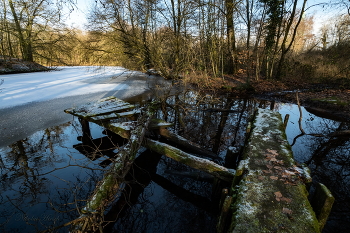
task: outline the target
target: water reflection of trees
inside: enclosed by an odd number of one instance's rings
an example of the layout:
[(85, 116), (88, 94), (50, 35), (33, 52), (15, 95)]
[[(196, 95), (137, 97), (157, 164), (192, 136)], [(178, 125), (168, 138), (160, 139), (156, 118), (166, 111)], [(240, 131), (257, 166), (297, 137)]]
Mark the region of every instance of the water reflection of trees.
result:
[[(70, 122), (62, 125), (53, 127), (40, 131), (25, 139), (20, 140), (0, 150), (1, 166), (1, 179), (0, 186), (1, 194), (0, 203), (2, 211), (1, 217), (0, 231), (6, 232), (10, 229), (20, 229), (20, 231), (32, 232), (51, 227), (56, 225), (63, 221), (62, 209), (58, 209), (64, 202), (66, 206), (70, 206), (70, 210), (76, 210), (76, 205), (72, 204), (67, 204), (79, 200), (78, 196), (74, 196), (72, 190), (76, 190), (87, 182), (82, 182), (82, 176), (76, 175), (76, 180), (80, 185), (73, 184), (72, 179), (66, 179), (67, 173), (62, 178), (61, 171), (55, 171), (64, 166), (69, 172), (70, 162), (72, 166), (79, 164), (78, 158), (73, 158), (71, 151), (65, 144), (72, 139), (71, 131)], [(68, 195), (62, 196), (62, 189), (70, 190)], [(93, 173), (86, 173), (94, 177)], [(82, 197), (86, 198), (86, 192)]]
[(216, 98), (209, 95), (202, 95), (192, 92), (186, 92), (184, 94), (166, 99), (164, 105), (169, 107), (167, 108), (162, 108), (162, 115), (170, 122), (174, 122), (175, 125), (173, 130), (178, 132), (186, 138), (200, 145), (217, 153), (224, 151), (227, 147), (229, 145), (236, 142), (241, 143), (244, 130), (247, 119), (253, 111), (257, 104), (253, 99), (238, 99), (231, 96), (225, 96)]
[[(215, 228), (216, 214), (207, 210), (215, 208), (215, 202), (212, 198), (213, 183), (182, 176), (187, 172), (193, 172), (191, 169), (168, 159), (161, 159), (156, 173), (148, 171), (151, 178), (136, 193), (140, 193), (136, 199), (127, 201), (129, 208), (124, 209), (124, 215), (120, 215), (110, 229), (116, 231), (165, 231), (172, 228), (177, 232), (186, 232), (206, 226)], [(228, 147), (233, 146), (238, 147), (244, 143), (245, 130), (248, 119), (256, 107), (275, 109), (282, 109), (283, 105), (273, 102), (250, 99), (239, 99), (228, 96), (215, 97), (208, 95), (202, 95), (192, 92), (185, 92), (181, 95), (164, 98), (160, 110), (155, 116), (175, 124), (171, 130), (211, 151), (218, 154), (217, 163), (222, 161), (218, 158), (223, 158)], [(350, 124), (337, 122), (310, 115), (304, 118), (305, 131), (309, 134), (324, 135), (320, 137), (306, 135), (299, 139), (294, 147), (301, 149), (294, 155), (299, 162), (307, 162), (312, 169), (315, 181), (319, 181), (326, 184), (332, 191), (336, 197), (335, 211), (349, 211), (349, 192), (348, 188), (349, 158), (349, 147), (348, 138), (328, 137), (329, 134), (337, 130), (347, 130)], [(330, 219), (335, 219), (338, 224), (344, 220), (333, 214)], [(126, 196), (138, 189), (134, 187), (126, 191)], [(206, 201), (208, 209), (199, 207)], [(203, 219), (208, 222), (203, 224)], [(325, 230), (330, 229), (327, 225)], [(346, 203), (340, 207), (341, 203)]]
[(350, 122), (339, 122), (309, 114), (303, 121), (303, 126), (306, 134), (298, 137), (293, 148), (295, 158), (300, 162), (305, 163), (309, 166), (312, 172), (313, 181), (325, 184), (331, 191), (335, 198), (335, 202), (333, 206), (332, 212), (326, 225), (323, 232), (344, 232), (350, 229), (350, 218), (348, 214), (350, 213), (350, 192), (349, 188), (350, 180), (350, 143), (349, 136), (333, 136), (335, 133), (350, 129)]
[[(71, 128), (69, 124), (58, 127), (52, 127), (29, 138), (17, 142), (5, 149), (1, 150), (0, 162), (2, 179), (1, 184), (1, 205), (11, 209), (18, 208), (15, 213), (31, 213), (25, 205), (40, 205), (40, 201), (47, 207), (39, 207), (51, 215), (54, 211), (56, 216), (60, 216), (59, 222), (45, 223), (45, 229), (70, 221), (78, 216), (80, 208), (112, 161), (116, 150), (112, 134), (90, 133), (99, 136), (93, 139), (77, 141), (75, 136), (84, 136), (79, 121), (73, 121)], [(105, 212), (104, 232), (195, 232), (214, 232), (217, 219), (217, 201), (213, 195), (214, 186), (212, 180), (199, 178), (193, 169), (148, 151), (139, 157), (126, 178), (124, 191)], [(238, 99), (231, 96), (216, 97), (190, 92), (185, 92), (180, 95), (164, 98), (156, 117), (175, 124), (169, 129), (217, 154), (216, 162), (222, 163), (227, 149), (232, 146), (239, 147), (244, 143), (245, 130), (248, 119), (256, 107), (282, 109), (283, 105), (273, 102), (250, 99)], [(330, 219), (330, 225), (326, 225), (325, 231), (330, 228), (344, 230), (336, 226), (345, 222), (345, 226), (349, 226), (349, 218), (343, 214), (350, 212), (349, 187), (349, 154), (350, 144), (348, 138), (327, 136), (337, 130), (348, 130), (350, 123), (341, 123), (309, 115), (304, 120), (305, 132), (324, 135), (320, 137), (306, 135), (299, 138), (293, 148), (297, 161), (309, 163), (315, 180), (323, 183), (330, 188), (336, 198), (336, 203)], [(13, 211), (2, 211), (1, 220), (13, 218)], [(5, 193), (14, 193), (9, 199)], [(60, 167), (69, 166), (61, 170), (54, 170)], [(6, 228), (1, 225), (0, 230)]]
[[(182, 176), (186, 173), (192, 173), (194, 170), (167, 158), (162, 158), (157, 167), (157, 172), (149, 170), (149, 163), (145, 168), (140, 165), (135, 166), (146, 172), (142, 177), (148, 177), (145, 182), (136, 177), (127, 181), (123, 195), (117, 201), (105, 217), (108, 224), (105, 227), (106, 232), (140, 232), (144, 231), (169, 232), (186, 232), (193, 231), (214, 232), (217, 219), (218, 200), (212, 200), (213, 179), (204, 181)], [(244, 134), (245, 123), (241, 123), (242, 127), (236, 128), (237, 119), (247, 119), (249, 115), (245, 110), (237, 110), (244, 104), (246, 109), (254, 110), (248, 107), (248, 101), (236, 100), (228, 97), (224, 99), (198, 95), (194, 93), (187, 93), (183, 95), (170, 97), (163, 102), (163, 106), (156, 117), (175, 123), (171, 130), (211, 150), (216, 142), (218, 151), (224, 151), (228, 145), (232, 144), (234, 140)], [(231, 134), (232, 129), (236, 130), (235, 135)], [(236, 119), (231, 119), (234, 114)]]

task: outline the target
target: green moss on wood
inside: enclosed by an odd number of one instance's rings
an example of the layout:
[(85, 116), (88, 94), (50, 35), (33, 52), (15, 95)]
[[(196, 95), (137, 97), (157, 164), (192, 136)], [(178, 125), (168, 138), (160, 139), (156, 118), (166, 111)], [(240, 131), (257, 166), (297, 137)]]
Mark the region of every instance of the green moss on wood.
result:
[(115, 186), (117, 185), (118, 186), (117, 180), (115, 176), (112, 174), (107, 174), (103, 180), (103, 182), (99, 187), (96, 192), (92, 197), (92, 198), (87, 204), (86, 208), (81, 211), (84, 213), (90, 213), (98, 211), (101, 206), (102, 208), (101, 203), (103, 203), (108, 199), (110, 198), (112, 189), (113, 190), (117, 190), (119, 188)]
[[(282, 119), (278, 113), (267, 110), (259, 109), (254, 120), (252, 125), (249, 139), (244, 150), (244, 157), (247, 162), (241, 179), (237, 186), (234, 182), (232, 189), (235, 200), (232, 206), (233, 213), (231, 223), (230, 232), (319, 232), (319, 225), (316, 217), (307, 198), (308, 194), (305, 185), (299, 175), (299, 169), (296, 168), (291, 149), (286, 139)], [(238, 169), (237, 174), (241, 174), (244, 169)]]
[(312, 199), (312, 205), (314, 209), (321, 228), (322, 230), (325, 225), (332, 208), (335, 199), (330, 191), (324, 184), (320, 183), (318, 183), (316, 187), (315, 193)]
[(150, 139), (146, 139), (146, 143), (145, 146), (150, 149), (160, 154), (164, 155), (193, 168), (201, 170), (217, 177), (221, 179), (225, 179), (226, 180), (231, 181), (235, 174), (234, 170), (223, 167), (209, 160), (197, 157), (190, 154), (184, 152), (176, 148), (163, 143), (158, 142)]
[(345, 101), (336, 97), (331, 97), (327, 98), (316, 98), (312, 99), (312, 101), (319, 102), (321, 102), (334, 105), (341, 106), (346, 106), (350, 104), (350, 102), (349, 101)]

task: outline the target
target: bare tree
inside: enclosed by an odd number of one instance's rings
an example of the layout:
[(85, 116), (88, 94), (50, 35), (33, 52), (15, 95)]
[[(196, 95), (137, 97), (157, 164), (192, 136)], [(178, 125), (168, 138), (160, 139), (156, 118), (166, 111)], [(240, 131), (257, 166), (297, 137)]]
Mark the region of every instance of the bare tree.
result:
[[(36, 53), (37, 45), (42, 42), (40, 37), (43, 32), (46, 33), (51, 31), (55, 26), (59, 28), (61, 26), (61, 22), (63, 18), (63, 7), (68, 5), (71, 6), (75, 3), (73, 0), (64, 1), (64, 0), (4, 0), (2, 1), (3, 9), (0, 11), (3, 17), (2, 35), (7, 35), (7, 40), (8, 46), (6, 46), (6, 53), (10, 56), (18, 55), (14, 51), (13, 41), (16, 40), (19, 46), (22, 59), (28, 61), (33, 61)], [(5, 50), (5, 47), (2, 43), (2, 49)]]

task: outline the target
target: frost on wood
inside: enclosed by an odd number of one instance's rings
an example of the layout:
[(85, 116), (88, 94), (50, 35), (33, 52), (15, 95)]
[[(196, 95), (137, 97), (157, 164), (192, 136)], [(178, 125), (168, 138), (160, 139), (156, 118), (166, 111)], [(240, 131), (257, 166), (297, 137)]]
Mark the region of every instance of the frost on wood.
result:
[(231, 181), (235, 174), (235, 170), (226, 168), (215, 163), (209, 160), (197, 157), (182, 151), (176, 148), (160, 142), (149, 139), (146, 139), (146, 147), (158, 153), (166, 156), (184, 164), (193, 168), (206, 172), (219, 178), (226, 180)]
[(80, 232), (84, 224), (85, 225), (94, 224), (89, 222), (89, 218), (92, 215), (99, 215), (103, 214), (104, 207), (108, 205), (114, 198), (118, 191), (122, 185), (125, 176), (129, 170), (141, 146), (144, 136), (149, 124), (152, 117), (152, 114), (145, 113), (139, 117), (138, 121), (132, 124), (132, 126), (126, 126), (123, 128), (131, 129), (130, 132), (129, 141), (117, 155), (116, 159), (110, 170), (105, 174), (104, 178), (96, 188), (93, 195), (82, 210), (83, 216), (78, 220), (78, 224), (75, 225), (76, 232)]
[(127, 111), (132, 109), (136, 107), (115, 97), (111, 96), (111, 97), (104, 98), (96, 102), (91, 102), (86, 104), (79, 107), (67, 109), (66, 108), (65, 112), (82, 118), (99, 116), (113, 113)]
[(233, 213), (229, 232), (320, 232), (319, 224), (308, 200), (308, 195), (300, 169), (296, 167), (291, 149), (286, 139), (283, 126), (282, 120), (279, 113), (263, 109), (258, 109), (251, 127), (251, 130), (248, 142), (245, 147), (243, 156), (244, 162), (241, 162), (237, 172), (242, 175), (238, 182), (234, 184), (232, 188), (235, 199), (233, 205)]
[(100, 115), (92, 117), (89, 118), (90, 121), (95, 122), (108, 121), (121, 118), (127, 117), (131, 117), (137, 114), (140, 114), (140, 110), (133, 110), (131, 111), (123, 112), (117, 113), (119, 112), (113, 112), (109, 114), (105, 115)]

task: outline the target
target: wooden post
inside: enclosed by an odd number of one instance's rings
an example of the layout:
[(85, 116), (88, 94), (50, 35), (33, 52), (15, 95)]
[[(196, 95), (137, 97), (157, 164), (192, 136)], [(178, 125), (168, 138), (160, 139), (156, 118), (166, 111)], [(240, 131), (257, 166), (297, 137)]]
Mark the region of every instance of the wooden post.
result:
[(82, 127), (82, 143), (85, 144), (90, 144), (91, 140), (91, 133), (89, 125), (89, 121), (88, 121), (85, 119), (80, 117), (78, 118), (80, 123)]
[(224, 230), (227, 228), (227, 218), (230, 211), (230, 209), (233, 198), (232, 196), (226, 196), (224, 200), (220, 214), (219, 219), (217, 226), (217, 232), (219, 233), (221, 233), (228, 232)]
[(325, 225), (332, 208), (335, 199), (328, 188), (323, 184), (322, 183), (318, 183), (316, 187), (315, 193), (312, 199), (311, 204), (318, 220), (319, 222), (320, 227), (320, 231), (323, 231), (322, 230)]
[(286, 130), (286, 129), (290, 115), (288, 114), (286, 114), (284, 118), (283, 124), (284, 126), (284, 130)]

